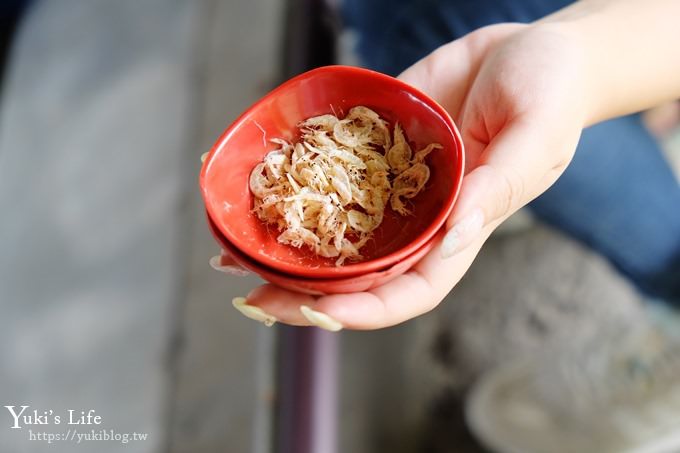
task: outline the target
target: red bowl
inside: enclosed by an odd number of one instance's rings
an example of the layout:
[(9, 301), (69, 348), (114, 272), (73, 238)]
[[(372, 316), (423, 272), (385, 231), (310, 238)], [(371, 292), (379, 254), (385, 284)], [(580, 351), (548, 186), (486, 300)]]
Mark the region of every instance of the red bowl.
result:
[[(361, 275), (389, 267), (408, 257), (428, 243), (444, 224), (452, 209), (460, 188), (464, 167), (464, 153), (460, 135), (447, 112), (431, 98), (412, 87), (390, 76), (360, 68), (340, 66), (329, 66), (310, 71), (294, 78), (272, 91), (241, 115), (221, 136), (211, 150), (201, 170), (200, 183), (205, 204), (210, 216), (230, 244), (252, 260), (283, 274), (313, 278), (335, 278)], [(402, 124), (410, 141), (417, 149), (435, 141), (445, 147), (430, 154), (427, 161), (431, 171), (431, 177), (423, 192), (412, 200), (413, 215), (403, 217), (387, 209), (382, 224), (374, 231), (374, 239), (361, 249), (364, 260), (335, 267), (334, 260), (315, 255), (306, 248), (297, 249), (277, 242), (278, 231), (262, 222), (251, 212), (253, 201), (248, 185), (250, 172), (275, 145), (267, 141), (272, 138), (296, 139), (298, 122), (313, 116), (334, 112), (341, 116), (355, 105), (363, 105), (373, 109), (393, 124), (396, 120)]]
[(312, 295), (323, 295), (366, 291), (384, 284), (403, 274), (424, 257), (434, 246), (439, 237), (437, 235), (415, 252), (398, 263), (384, 270), (365, 274), (357, 277), (349, 277), (333, 279), (321, 279), (296, 277), (279, 273), (252, 260), (227, 240), (208, 216), (209, 228), (219, 245), (233, 258), (235, 262), (269, 282), (286, 289)]

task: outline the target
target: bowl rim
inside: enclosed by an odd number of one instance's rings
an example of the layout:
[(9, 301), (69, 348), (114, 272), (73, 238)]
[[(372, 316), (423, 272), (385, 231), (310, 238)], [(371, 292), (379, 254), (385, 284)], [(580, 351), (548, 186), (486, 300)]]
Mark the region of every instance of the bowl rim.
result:
[(210, 195), (206, 185), (207, 173), (217, 150), (222, 148), (225, 142), (262, 103), (293, 85), (319, 75), (341, 72), (359, 74), (383, 80), (411, 94), (438, 114), (454, 138), (456, 149), (449, 152), (457, 154), (457, 162), (452, 189), (433, 222), (405, 246), (380, 257), (336, 267), (312, 267), (283, 262), (264, 256), (253, 256), (248, 250), (243, 248), (219, 222), (215, 221), (217, 228), (231, 244), (251, 259), (275, 271), (293, 276), (309, 278), (335, 278), (356, 276), (389, 267), (421, 247), (439, 231), (451, 213), (460, 192), (465, 168), (465, 149), (460, 132), (448, 112), (436, 101), (420, 90), (398, 79), (376, 71), (358, 67), (342, 65), (330, 65), (313, 69), (300, 74), (284, 82), (260, 98), (236, 118), (232, 123), (227, 126), (212, 146), (202, 165), (199, 178), (199, 184), (203, 200), (209, 216), (213, 219), (220, 218), (214, 215), (212, 204), (208, 202)]
[[(227, 239), (223, 235), (215, 223), (206, 213), (206, 220), (209, 229), (214, 239), (227, 253), (236, 263), (270, 283), (277, 284), (273, 279), (279, 279), (288, 283), (298, 285), (316, 285), (343, 284), (354, 279), (359, 278), (370, 280), (376, 280), (394, 272), (395, 267), (401, 263), (395, 263), (388, 268), (366, 273), (361, 275), (352, 277), (342, 276), (335, 278), (328, 278), (324, 279), (304, 277), (281, 273), (258, 262), (253, 260), (239, 249)], [(410, 259), (414, 256), (423, 255), (419, 257), (417, 262), (423, 259), (434, 247), (436, 236), (429, 240), (421, 247), (415, 250), (412, 254), (408, 255), (405, 259)]]

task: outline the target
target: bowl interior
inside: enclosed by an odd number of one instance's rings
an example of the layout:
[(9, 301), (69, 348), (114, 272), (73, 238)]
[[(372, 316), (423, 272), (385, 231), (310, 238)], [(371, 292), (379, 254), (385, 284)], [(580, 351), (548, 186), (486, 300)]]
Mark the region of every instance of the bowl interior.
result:
[[(427, 242), (442, 225), (452, 208), (463, 175), (463, 152), (460, 137), (451, 119), (439, 105), (413, 88), (389, 76), (358, 68), (335, 66), (316, 69), (290, 80), (266, 96), (247, 111), (228, 128), (214, 146), (202, 169), (201, 184), (207, 210), (219, 229), (234, 246), (253, 259), (276, 270), (294, 275), (324, 277), (356, 275), (388, 266), (407, 256)], [(275, 145), (268, 141), (273, 138), (297, 139), (297, 124), (306, 118), (332, 112), (343, 117), (352, 106), (363, 105), (373, 109), (393, 125), (397, 120), (401, 123), (413, 147), (418, 149), (434, 141), (442, 144), (445, 149), (435, 151), (428, 156), (427, 162), (432, 174), (424, 190), (411, 201), (412, 216), (402, 217), (388, 208), (382, 223), (374, 233), (373, 239), (362, 249), (363, 261), (336, 267), (333, 259), (316, 256), (306, 248), (298, 249), (277, 243), (278, 232), (275, 227), (266, 225), (251, 212), (253, 201), (248, 185), (250, 172)]]

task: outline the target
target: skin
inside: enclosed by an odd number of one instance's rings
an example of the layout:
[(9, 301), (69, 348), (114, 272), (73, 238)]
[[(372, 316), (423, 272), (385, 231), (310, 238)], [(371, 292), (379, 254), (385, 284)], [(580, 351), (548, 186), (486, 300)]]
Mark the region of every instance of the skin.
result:
[[(405, 71), (399, 78), (425, 91), (446, 109), (461, 128), (466, 149), (467, 166), (459, 200), (447, 224), (448, 236), (410, 271), (383, 286), (367, 292), (316, 297), (296, 293), (268, 284), (255, 288), (247, 297), (247, 304), (258, 307), (281, 322), (294, 325), (311, 325), (300, 311), (301, 304), (325, 314), (350, 329), (376, 329), (395, 325), (434, 309), (460, 280), (491, 233), (512, 214), (549, 188), (564, 171), (572, 158), (582, 129), (599, 121), (640, 110), (680, 96), (680, 54), (676, 47), (680, 40), (680, 29), (673, 18), (680, 17), (680, 3), (676, 0), (583, 0), (534, 24), (501, 24), (483, 28), (441, 47)], [(234, 264), (228, 257), (223, 255), (222, 264)]]

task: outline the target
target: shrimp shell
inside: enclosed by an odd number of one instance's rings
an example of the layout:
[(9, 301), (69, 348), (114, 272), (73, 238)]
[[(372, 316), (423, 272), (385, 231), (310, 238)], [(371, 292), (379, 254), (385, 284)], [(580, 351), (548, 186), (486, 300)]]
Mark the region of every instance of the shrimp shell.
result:
[(262, 198), (269, 192), (268, 190), (272, 184), (268, 179), (263, 173), (265, 170), (265, 163), (259, 163), (252, 171), (250, 175), (249, 182), (249, 186), (252, 193), (258, 198)]
[(387, 161), (391, 168), (393, 173), (398, 174), (409, 168), (410, 162), (412, 155), (412, 151), (404, 136), (403, 132), (399, 123), (395, 124), (394, 138), (394, 143), (387, 153), (386, 156)]
[(393, 183), (392, 188), (392, 193), (390, 203), (393, 210), (403, 215), (409, 214), (410, 210), (405, 207), (401, 198), (412, 199), (421, 191), (429, 179), (430, 173), (429, 167), (424, 164), (418, 163), (399, 174)]

